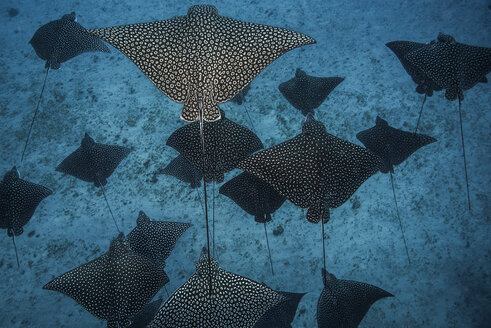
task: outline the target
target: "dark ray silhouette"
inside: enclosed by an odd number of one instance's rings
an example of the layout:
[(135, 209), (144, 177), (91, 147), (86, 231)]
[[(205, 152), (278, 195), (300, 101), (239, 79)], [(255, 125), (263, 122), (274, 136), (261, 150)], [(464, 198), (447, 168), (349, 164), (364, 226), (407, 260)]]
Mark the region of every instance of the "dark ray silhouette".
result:
[(56, 171), (71, 175), (81, 180), (88, 182), (92, 182), (97, 187), (106, 185), (107, 179), (114, 171), (123, 159), (130, 153), (130, 149), (126, 147), (96, 143), (86, 132), (80, 146), (56, 167)]
[(305, 116), (309, 113), (313, 113), (313, 110), (319, 107), (327, 97), (345, 78), (339, 77), (317, 77), (308, 75), (298, 67), (294, 78), (280, 84), (279, 86), (279, 90), (292, 106), (301, 111)]
[(41, 59), (46, 60), (46, 72), (42, 88), (33, 117), (28, 132), (21, 158), (21, 165), (22, 165), (34, 123), (37, 116), (50, 69), (59, 69), (61, 63), (86, 52), (100, 51), (109, 53), (110, 51), (106, 45), (99, 39), (87, 33), (86, 29), (76, 22), (76, 16), (74, 11), (73, 13), (63, 15), (62, 18), (48, 23), (40, 27), (35, 33), (29, 42), (32, 46), (37, 54)]
[(56, 167), (56, 171), (71, 175), (81, 180), (94, 183), (95, 187), (101, 187), (107, 205), (117, 230), (120, 231), (108, 201), (104, 187), (107, 183), (107, 179), (114, 171), (123, 159), (130, 153), (130, 149), (126, 147), (120, 146), (97, 143), (86, 133), (79, 147), (67, 157)]
[(278, 293), (284, 296), (285, 300), (281, 302), (277, 305), (268, 310), (256, 323), (252, 328), (292, 328), (291, 324), (295, 317), (298, 305), (305, 293), (294, 293), (288, 292), (278, 291)]
[[(470, 89), (479, 82), (487, 83), (486, 75), (491, 71), (491, 48), (473, 46), (457, 42), (452, 36), (441, 33), (440, 32), (436, 40), (424, 45), (402, 41), (393, 42), (392, 45), (399, 45), (400, 49), (402, 43), (411, 45), (413, 46), (407, 46), (410, 50), (401, 53), (403, 65), (411, 70), (418, 71), (417, 75), (422, 76), (430, 80), (431, 89), (438, 90), (445, 89), (445, 98), (452, 101), (458, 99), (459, 103), (459, 116), (467, 196), (468, 209), (471, 210), (471, 205), (468, 178), (463, 126), (462, 119), (461, 102), (464, 98), (464, 91)], [(421, 108), (415, 133), (417, 131), (423, 107)], [(414, 74), (410, 73), (414, 80)]]
[(76, 20), (75, 11), (70, 14), (63, 15), (61, 19), (52, 21), (40, 27), (35, 33), (29, 42), (32, 46), (39, 57), (46, 61), (45, 68), (59, 69), (61, 63), (86, 52), (100, 51), (109, 53), (110, 51), (106, 45), (98, 38), (88, 33), (85, 28), (80, 25)]
[(137, 226), (127, 235), (127, 240), (131, 249), (138, 254), (147, 258), (154, 262), (158, 267), (162, 267), (165, 265), (165, 261), (170, 254), (179, 238), (192, 225), (188, 223), (153, 221), (141, 210), (137, 219)]
[(393, 297), (393, 295), (378, 287), (365, 283), (354, 281), (337, 279), (335, 276), (322, 269), (324, 287), (319, 298), (317, 306), (317, 320), (319, 328), (329, 328), (333, 327), (342, 328), (357, 328), (373, 303), (382, 298), (389, 297)]
[(43, 199), (52, 194), (51, 190), (43, 186), (21, 179), (15, 165), (11, 170), (6, 173), (0, 183), (0, 229), (7, 229), (8, 236), (12, 238), (16, 256), (17, 265), (20, 266), (15, 241), (15, 236), (20, 236), (23, 232), (23, 226), (27, 224), (32, 217), (38, 205)]
[(408, 132), (391, 127), (386, 121), (377, 116), (375, 126), (366, 130), (359, 132), (356, 136), (366, 147), (377, 155), (382, 159), (383, 164), (380, 170), (383, 173), (390, 173), (390, 176), (397, 216), (402, 234), (407, 256), (410, 263), (410, 258), (399, 212), (393, 180), (393, 175), (394, 171), (393, 166), (401, 164), (404, 161), (413, 153), (420, 148), (436, 141), (436, 139), (426, 135)]
[(274, 274), (273, 266), (266, 226), (266, 222), (272, 221), (271, 214), (275, 212), (284, 202), (286, 198), (278, 193), (273, 187), (251, 174), (244, 172), (230, 180), (220, 187), (219, 192), (231, 199), (245, 211), (249, 214), (254, 216), (255, 221), (264, 224), (265, 234), (272, 273)]
[(107, 321), (108, 328), (124, 327), (130, 324), (130, 319), (141, 311), (153, 297), (169, 280), (165, 272), (151, 261), (131, 251), (121, 232), (118, 237), (112, 241), (108, 252), (93, 260), (63, 274), (45, 285), (43, 289), (57, 291), (71, 297), (93, 315), (100, 319)]
[[(210, 259), (211, 267), (208, 263), (207, 249), (203, 248), (200, 259), (196, 266), (196, 271), (187, 282), (174, 292), (164, 304), (148, 327), (152, 328), (173, 327), (199, 328), (206, 327), (231, 327), (252, 328), (257, 321), (270, 309), (286, 299), (285, 297), (265, 285), (221, 269), (214, 258)], [(211, 268), (213, 296), (209, 294), (208, 276)]]

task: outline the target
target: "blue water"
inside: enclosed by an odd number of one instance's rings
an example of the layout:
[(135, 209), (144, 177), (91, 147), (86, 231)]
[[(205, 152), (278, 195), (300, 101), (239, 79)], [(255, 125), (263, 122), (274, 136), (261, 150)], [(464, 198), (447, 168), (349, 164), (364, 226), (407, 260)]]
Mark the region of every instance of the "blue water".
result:
[[(140, 209), (153, 219), (194, 223), (177, 244), (165, 268), (171, 281), (165, 288), (171, 293), (190, 277), (206, 237), (202, 211), (195, 192), (171, 177), (154, 174), (178, 154), (164, 143), (170, 134), (185, 123), (178, 118), (182, 107), (167, 98), (122, 54), (111, 46), (112, 54), (92, 53), (76, 57), (50, 72), (40, 112), (22, 170), (23, 178), (51, 188), (55, 193), (43, 201), (17, 241), (22, 269), (17, 269), (12, 243), (5, 233), (0, 240), (0, 327), (106, 327), (70, 298), (40, 288), (54, 277), (104, 253), (116, 232), (100, 190), (92, 185), (54, 171), (55, 166), (78, 146), (86, 131), (99, 142), (133, 147), (133, 151), (109, 179), (106, 191), (116, 216), (124, 219), (123, 230), (127, 233), (133, 228)], [(441, 91), (427, 100), (420, 131), (439, 140), (421, 149), (395, 170), (396, 192), (413, 265), (408, 265), (395, 211), (389, 177), (378, 173), (364, 183), (349, 201), (331, 212), (331, 221), (326, 225), (327, 269), (339, 278), (367, 282), (383, 288), (397, 297), (376, 302), (360, 325), (364, 327), (487, 327), (491, 321), (491, 223), (490, 198), (491, 168), (490, 115), (491, 94), (489, 84), (480, 84), (465, 93), (463, 111), (472, 211), (467, 210), (457, 102), (448, 102)], [(491, 13), (489, 1), (324, 1), (210, 1), (222, 15), (246, 21), (288, 28), (314, 37), (318, 44), (295, 49), (272, 63), (254, 80), (242, 106), (230, 102), (221, 106), (232, 120), (250, 127), (245, 108), (250, 114), (256, 132), (267, 148), (299, 134), (303, 116), (284, 99), (276, 87), (293, 76), (297, 66), (311, 75), (346, 77), (315, 114), (334, 135), (358, 144), (356, 133), (373, 125), (378, 114), (396, 128), (414, 129), (422, 96), (414, 92), (415, 86), (394, 54), (384, 44), (396, 40), (428, 42), (442, 32), (452, 35), (458, 42), (491, 47)], [(185, 14), (192, 1), (16, 1), (8, 0), (0, 2), (0, 175), (17, 165), (44, 77), (44, 63), (27, 43), (39, 26), (75, 10), (79, 23), (88, 28), (161, 20)], [(316, 302), (322, 288), (320, 226), (305, 221), (305, 212), (287, 201), (274, 215), (268, 227), (276, 275), (270, 273), (263, 228), (225, 196), (216, 195), (216, 254), (221, 267), (281, 290), (308, 293), (300, 303), (293, 327), (315, 327)], [(273, 237), (272, 230), (281, 225), (285, 231)], [(226, 175), (226, 181), (241, 172), (236, 169)], [(18, 8), (18, 14), (10, 18), (9, 8)], [(163, 289), (158, 295), (167, 298)]]

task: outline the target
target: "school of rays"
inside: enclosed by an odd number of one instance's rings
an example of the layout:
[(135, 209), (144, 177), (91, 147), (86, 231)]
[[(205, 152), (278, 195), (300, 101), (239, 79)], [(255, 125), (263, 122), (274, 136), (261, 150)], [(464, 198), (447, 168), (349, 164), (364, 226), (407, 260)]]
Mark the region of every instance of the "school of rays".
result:
[[(203, 217), (194, 219), (192, 223), (152, 220), (141, 210), (132, 231), (125, 235), (123, 218), (114, 213), (105, 189), (111, 187), (112, 175), (120, 165), (132, 165), (131, 147), (96, 142), (86, 131), (79, 145), (66, 150), (67, 156), (54, 170), (69, 176), (60, 178), (88, 182), (100, 190), (116, 230), (107, 251), (65, 272), (50, 272), (52, 279), (42, 288), (66, 294), (96, 317), (107, 322), (107, 327), (235, 327), (239, 328), (290, 327), (305, 292), (280, 291), (222, 268), (215, 252), (215, 220), (227, 219), (215, 216), (215, 184), (224, 183), (218, 192), (228, 197), (263, 226), (272, 275), (286, 274), (274, 271), (274, 254), (269, 247), (267, 223), (286, 200), (306, 210), (305, 221), (320, 225), (319, 258), (323, 265), (318, 281), (324, 287), (318, 298), (316, 319), (319, 327), (357, 327), (371, 306), (380, 299), (395, 296), (383, 289), (364, 282), (338, 279), (327, 270), (326, 252), (335, 252), (326, 247), (324, 226), (336, 218), (335, 210), (349, 200), (366, 180), (379, 172), (390, 174), (394, 202), (409, 265), (411, 261), (397, 202), (393, 178), (394, 167), (407, 160), (416, 151), (437, 141), (434, 137), (418, 133), (419, 118), (414, 132), (394, 128), (378, 116), (374, 127), (359, 132), (356, 136), (365, 148), (331, 134), (317, 114), (327, 97), (345, 79), (340, 77), (314, 77), (298, 68), (294, 78), (279, 85), (279, 90), (289, 103), (307, 117), (297, 126), (297, 136), (266, 148), (254, 131), (230, 120), (218, 105), (231, 100), (243, 104), (249, 85), (259, 73), (279, 57), (296, 48), (317, 43), (312, 37), (288, 29), (245, 22), (222, 16), (213, 5), (191, 6), (186, 15), (159, 21), (87, 30), (75, 21), (75, 12), (40, 27), (30, 42), (37, 55), (45, 61), (46, 74), (20, 159), (0, 182), (0, 225), (12, 239), (13, 245), (46, 197), (53, 193), (50, 189), (22, 179), (22, 164), (29, 159), (27, 150), (39, 111), (49, 71), (83, 52), (110, 52), (102, 40), (124, 53), (162, 93), (183, 106), (180, 118), (189, 123), (179, 128), (166, 139), (166, 144), (180, 153), (160, 172), (174, 177), (195, 189), (203, 210)], [(486, 76), (491, 70), (491, 49), (458, 43), (452, 36), (440, 33), (435, 41), (424, 43), (401, 41), (387, 43), (417, 86), (416, 91), (426, 97), (444, 89), (447, 100), (458, 99), (468, 207), (471, 211), (471, 198), (462, 125), (461, 104), (466, 90), (487, 81)], [(196, 263), (196, 272), (165, 300), (151, 300), (170, 281), (165, 271), (166, 261), (182, 235), (204, 221), (206, 242)], [(235, 169), (245, 171), (225, 182), (225, 174)], [(15, 252), (18, 267), (22, 265), (22, 255)]]

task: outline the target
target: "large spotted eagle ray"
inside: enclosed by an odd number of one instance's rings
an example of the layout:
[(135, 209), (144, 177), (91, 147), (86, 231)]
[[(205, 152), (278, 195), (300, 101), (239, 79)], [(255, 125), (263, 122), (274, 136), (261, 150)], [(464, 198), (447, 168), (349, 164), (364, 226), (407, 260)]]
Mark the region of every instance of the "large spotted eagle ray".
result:
[(193, 122), (202, 114), (202, 118), (207, 121), (214, 121), (220, 119), (220, 112), (217, 105), (232, 99), (267, 66), (284, 53), (300, 46), (315, 43), (315, 39), (300, 33), (281, 28), (245, 22), (218, 15), (218, 11), (213, 5), (196, 5), (190, 7), (186, 16), (179, 16), (171, 19), (153, 22), (94, 29), (87, 30), (93, 35), (107, 41), (122, 52), (139, 67), (146, 76), (165, 94), (175, 102), (185, 103), (180, 117), (185, 121)]
[(46, 73), (42, 88), (28, 133), (21, 158), (21, 164), (22, 164), (29, 141), (32, 130), (39, 108), (49, 72), (50, 69), (60, 69), (60, 64), (83, 53), (97, 51), (110, 53), (110, 49), (99, 39), (87, 33), (86, 29), (76, 21), (75, 11), (71, 13), (63, 15), (61, 19), (55, 20), (41, 26), (35, 33), (29, 42), (32, 46), (36, 53), (41, 59), (46, 60)]
[(208, 278), (209, 270), (207, 250), (203, 248), (200, 258), (196, 266), (196, 271), (184, 285), (177, 289), (164, 304), (156, 315), (153, 321), (149, 324), (147, 328), (170, 328), (179, 327), (194, 328), (231, 327), (252, 328), (268, 311), (286, 300), (285, 296), (262, 284), (236, 274), (221, 269), (214, 258), (210, 259), (213, 289), (214, 293), (210, 295), (208, 289)]
[(329, 208), (335, 208), (347, 201), (363, 182), (380, 169), (382, 163), (378, 156), (361, 147), (329, 134), (321, 122), (314, 119), (312, 114), (308, 114), (306, 120), (302, 125), (302, 133), (289, 140), (248, 157), (239, 163), (237, 167), (252, 174), (268, 183), (280, 193), (297, 206), (308, 209), (306, 218), (311, 222), (316, 223), (322, 220), (326, 223), (329, 219)]
[[(464, 98), (463, 91), (471, 88), (480, 82), (487, 82), (486, 76), (491, 70), (491, 48), (467, 45), (456, 41), (452, 36), (441, 33), (440, 32), (436, 40), (424, 45), (402, 41), (392, 42), (390, 48), (396, 47), (402, 50), (401, 42), (408, 45), (406, 51), (402, 51), (398, 56), (406, 69), (409, 68), (417, 73), (410, 73), (414, 80), (414, 75), (425, 76), (426, 80), (430, 80), (434, 90), (440, 90), (445, 89), (445, 98), (452, 101), (458, 99), (459, 103), (459, 116), (464, 165), (466, 184), (468, 208), (471, 209), (464, 138), (461, 107), (461, 102)], [(421, 107), (420, 116), (422, 112)]]
[(107, 321), (108, 328), (125, 327), (130, 324), (130, 319), (141, 311), (153, 297), (169, 280), (165, 272), (151, 261), (131, 251), (124, 238), (123, 232), (117, 238), (112, 241), (108, 252), (91, 261), (65, 273), (46, 284), (43, 289), (58, 291), (72, 298), (93, 315)]
[(17, 265), (20, 267), (18, 255), (15, 243), (15, 236), (20, 236), (23, 232), (23, 226), (29, 222), (39, 204), (43, 199), (52, 194), (51, 190), (43, 186), (21, 179), (15, 166), (5, 174), (3, 179), (0, 183), (0, 229), (7, 229), (8, 236), (12, 238), (16, 256)]
[(317, 309), (317, 318), (318, 328), (329, 328), (333, 327), (346, 328), (357, 328), (373, 303), (385, 297), (393, 297), (392, 294), (378, 287), (369, 284), (356, 281), (338, 279), (332, 274), (323, 269), (322, 271), (324, 287), (318, 300)]
[(436, 141), (433, 137), (421, 134), (408, 132), (389, 126), (388, 122), (377, 116), (375, 126), (366, 130), (359, 132), (356, 136), (367, 148), (376, 154), (381, 158), (383, 165), (380, 170), (383, 173), (390, 173), (390, 179), (392, 187), (396, 212), (400, 227), (408, 259), (410, 263), (410, 258), (398, 207), (393, 178), (394, 166), (400, 164), (408, 158), (413, 153), (420, 148)]
[(329, 219), (329, 209), (338, 207), (348, 200), (363, 182), (380, 169), (382, 165), (380, 158), (373, 153), (361, 147), (327, 133), (324, 125), (314, 119), (310, 112), (302, 126), (302, 133), (291, 139), (253, 155), (240, 162), (237, 167), (265, 181), (294, 204), (303, 208), (307, 208), (307, 220), (314, 223), (321, 222), (324, 269), (325, 267), (324, 225)]

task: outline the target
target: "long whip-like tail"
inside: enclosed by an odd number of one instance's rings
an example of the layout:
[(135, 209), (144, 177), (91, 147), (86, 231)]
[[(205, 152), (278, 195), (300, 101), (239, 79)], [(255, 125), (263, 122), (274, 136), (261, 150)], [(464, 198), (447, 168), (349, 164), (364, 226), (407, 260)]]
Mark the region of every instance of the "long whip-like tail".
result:
[(44, 81), (42, 87), (34, 113), (28, 132), (25, 142), (21, 157), (20, 165), (19, 166), (19, 170), (21, 169), (24, 159), (27, 148), (29, 143), (32, 130), (34, 123), (38, 114), (44, 91), (50, 69), (49, 66), (46, 70), (46, 75), (45, 73)]
[(266, 222), (264, 222), (264, 229), (266, 241), (268, 252), (269, 259), (271, 268), (272, 275), (274, 275), (274, 271), (272, 259), (270, 248), (268, 236), (266, 226)]
[(115, 225), (119, 233), (120, 232), (121, 232), (118, 225), (116, 221), (110, 205), (108, 199), (106, 195), (105, 189), (103, 185), (100, 181), (98, 177), (96, 175), (96, 178), (98, 182), (101, 187), (102, 193), (103, 191), (103, 196), (107, 205), (109, 211)]
[(461, 138), (463, 155), (464, 165), (465, 174), (466, 186), (467, 194), (468, 208), (470, 212), (471, 210), (471, 205), (469, 188), (468, 175), (467, 166), (466, 155), (464, 139), (463, 124), (461, 106), (461, 97), (459, 94), (458, 98), (459, 106), (459, 114), (460, 124)]
[(402, 235), (403, 240), (409, 264), (411, 264), (411, 262), (408, 250), (407, 244), (403, 227), (399, 212), (399, 210), (396, 196), (395, 189), (392, 172), (390, 172), (390, 177), (392, 188), (395, 205), (397, 217), (399, 222), (400, 228)]
[(419, 114), (416, 127), (414, 133), (417, 133), (420, 122), (420, 118), (421, 118), (424, 106), (425, 103), (427, 98), (427, 94), (425, 94), (424, 97), (419, 113)]
[(201, 141), (202, 161), (202, 170), (203, 182), (205, 213), (206, 226), (207, 242), (208, 267), (209, 285), (210, 297), (212, 294), (212, 286), (211, 267), (210, 244), (209, 221), (208, 215), (207, 200), (207, 194), (205, 172), (206, 165), (205, 160), (205, 153), (204, 128), (204, 124), (203, 113), (202, 102), (200, 102), (200, 137)]
[(12, 239), (15, 252), (17, 264), (18, 266), (18, 268), (20, 268), (20, 264), (19, 260), (18, 253), (16, 246), (15, 239), (15, 235), (12, 230)]

